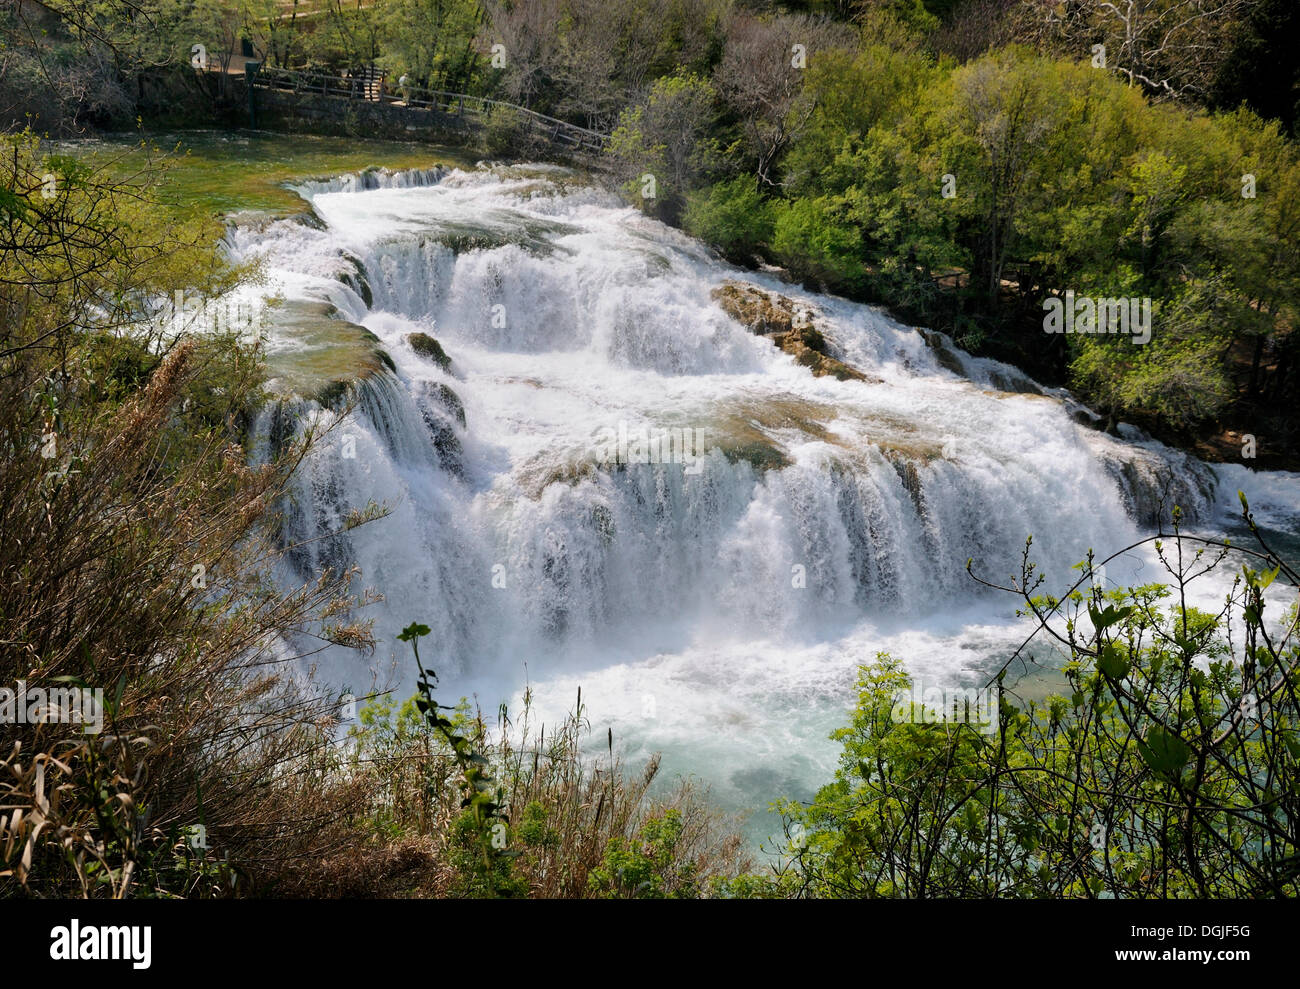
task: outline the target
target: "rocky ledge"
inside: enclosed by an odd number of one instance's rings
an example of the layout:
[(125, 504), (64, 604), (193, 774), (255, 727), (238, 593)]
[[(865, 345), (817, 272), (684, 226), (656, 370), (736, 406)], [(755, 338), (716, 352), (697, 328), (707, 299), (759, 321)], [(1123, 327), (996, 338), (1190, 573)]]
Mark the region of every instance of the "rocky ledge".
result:
[(796, 306), (791, 299), (744, 282), (728, 279), (712, 291), (712, 297), (726, 313), (758, 335), (768, 338), (781, 350), (789, 354), (816, 376), (832, 376), (839, 380), (853, 380), (876, 383), (880, 380), (867, 375), (831, 355), (825, 337), (816, 327), (811, 313)]

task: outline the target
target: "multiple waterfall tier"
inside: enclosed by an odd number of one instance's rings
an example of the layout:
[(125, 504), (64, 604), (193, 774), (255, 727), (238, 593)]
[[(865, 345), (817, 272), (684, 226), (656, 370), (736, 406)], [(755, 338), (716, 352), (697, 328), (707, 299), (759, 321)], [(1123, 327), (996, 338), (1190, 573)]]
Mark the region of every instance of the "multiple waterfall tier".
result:
[[(322, 566), (355, 566), (385, 600), (370, 608), (384, 657), (405, 655), (392, 636), (412, 620), (430, 625), (437, 671), (490, 707), (532, 679), (541, 705), (571, 703), (575, 686), (630, 744), (665, 750), (746, 802), (824, 778), (835, 750), (824, 738), (852, 702), (853, 669), (880, 648), (895, 649), (914, 669), (969, 678), (1014, 639), (1010, 602), (980, 589), (965, 572), (967, 559), (998, 580), (1018, 572), (1027, 535), (1038, 563), (1061, 587), (1090, 547), (1108, 552), (1134, 540), (1176, 502), (1194, 519), (1211, 520), (1246, 472), (1221, 485), (1214, 469), (1130, 431), (1126, 440), (1101, 434), (1070, 396), (1042, 389), (1011, 367), (964, 354), (942, 336), (901, 325), (876, 310), (725, 265), (702, 246), (565, 170), (541, 165), (366, 175), (303, 186), (307, 216), (233, 224), (226, 240), (237, 260), (264, 259), (282, 306), (268, 344), (283, 387), (261, 414), (259, 434), (269, 446), (351, 404), (354, 412), (325, 436), (298, 473), (285, 528), (298, 581)], [(349, 530), (348, 517), (375, 501), (391, 508), (386, 519)], [(356, 685), (355, 659), (339, 655), (331, 675)], [(753, 320), (736, 299), (756, 300), (767, 315)]]

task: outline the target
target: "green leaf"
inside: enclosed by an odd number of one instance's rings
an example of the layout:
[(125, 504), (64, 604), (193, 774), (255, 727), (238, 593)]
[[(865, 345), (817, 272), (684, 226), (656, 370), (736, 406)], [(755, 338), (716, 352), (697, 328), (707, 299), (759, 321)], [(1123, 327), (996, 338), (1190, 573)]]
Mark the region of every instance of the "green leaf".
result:
[(1117, 680), (1124, 678), (1130, 670), (1130, 664), (1127, 657), (1121, 648), (1112, 643), (1107, 643), (1103, 648), (1102, 653), (1097, 662), (1098, 669), (1109, 678)]
[(1139, 754), (1146, 764), (1157, 774), (1168, 777), (1176, 778), (1190, 759), (1191, 753), (1190, 749), (1180, 736), (1155, 724), (1147, 731), (1145, 740), (1138, 745)]
[(411, 641), (430, 634), (431, 630), (427, 625), (416, 623), (412, 623), (405, 628), (397, 637), (399, 641)]
[(10, 189), (0, 187), (0, 214), (11, 217), (20, 218), (25, 217), (28, 211), (28, 207), (25, 201)]
[(1088, 609), (1095, 630), (1099, 633), (1108, 627), (1128, 617), (1134, 610), (1132, 606), (1128, 606), (1118, 609), (1113, 606), (1107, 606), (1102, 612), (1090, 605)]
[(1282, 736), (1289, 751), (1294, 759), (1300, 760), (1300, 739), (1297, 739), (1294, 733), (1283, 733)]

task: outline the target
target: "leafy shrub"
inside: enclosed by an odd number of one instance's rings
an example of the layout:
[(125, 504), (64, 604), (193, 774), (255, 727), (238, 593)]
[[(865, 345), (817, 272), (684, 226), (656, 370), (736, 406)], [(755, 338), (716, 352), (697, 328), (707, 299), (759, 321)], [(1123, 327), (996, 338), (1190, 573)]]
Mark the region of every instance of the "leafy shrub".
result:
[[(807, 807), (787, 802), (788, 827), (805, 835), (797, 850), (800, 894), (829, 897), (1295, 897), (1300, 891), (1300, 655), (1295, 604), (1277, 619), (1266, 620), (1265, 590), (1278, 575), (1295, 584), (1300, 576), (1260, 540), (1261, 550), (1236, 550), (1178, 533), (1176, 514), (1173, 546), (1152, 540), (1174, 583), (1105, 590), (1091, 558), (1081, 565), (1084, 574), (1064, 598), (1037, 594), (1043, 579), (1027, 559), (1013, 588), (1038, 627), (1062, 648), (1067, 691), (1017, 708), (1004, 673), (997, 678), (1001, 704), (992, 733), (942, 717), (918, 725), (895, 710), (911, 679), (888, 655), (862, 670), (859, 702), (851, 725), (834, 734), (845, 745), (836, 777)], [(1186, 586), (1227, 560), (1232, 552), (1241, 575), (1222, 610), (1210, 615), (1186, 604)]]
[(591, 873), (590, 880), (593, 893), (599, 898), (671, 899), (694, 898), (699, 895), (696, 864), (681, 856), (680, 846), (683, 838), (683, 824), (679, 811), (670, 808), (660, 816), (652, 817), (643, 824), (634, 839), (616, 836), (610, 840), (600, 866)]
[(863, 277), (861, 259), (862, 239), (858, 228), (840, 222), (827, 198), (788, 201), (777, 206), (772, 246), (774, 254), (796, 277), (824, 282), (831, 287), (853, 286), (861, 283)]
[(746, 260), (759, 253), (772, 238), (774, 227), (773, 211), (769, 202), (760, 194), (753, 177), (742, 175), (689, 194), (682, 224), (692, 235), (714, 245), (728, 257), (738, 260)]

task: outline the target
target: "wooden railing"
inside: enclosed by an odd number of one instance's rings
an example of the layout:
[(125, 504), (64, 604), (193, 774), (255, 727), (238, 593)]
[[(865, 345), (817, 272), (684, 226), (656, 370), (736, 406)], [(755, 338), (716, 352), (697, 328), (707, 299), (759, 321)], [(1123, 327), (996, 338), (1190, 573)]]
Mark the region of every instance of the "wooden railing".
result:
[(405, 86), (398, 91), (384, 77), (369, 73), (346, 77), (263, 65), (253, 78), (254, 86), (298, 94), (314, 94), (404, 106), (416, 111), (431, 109), (456, 118), (482, 120), (492, 116), (505, 115), (514, 117), (528, 135), (579, 151), (598, 153), (604, 152), (607, 135), (506, 102), (470, 95)]

